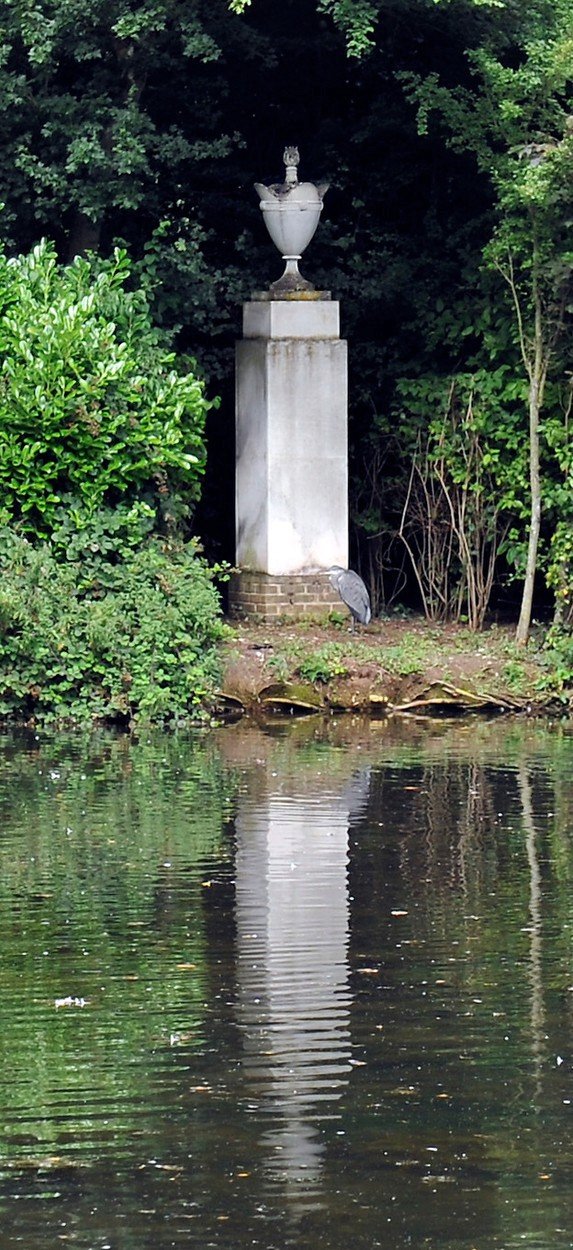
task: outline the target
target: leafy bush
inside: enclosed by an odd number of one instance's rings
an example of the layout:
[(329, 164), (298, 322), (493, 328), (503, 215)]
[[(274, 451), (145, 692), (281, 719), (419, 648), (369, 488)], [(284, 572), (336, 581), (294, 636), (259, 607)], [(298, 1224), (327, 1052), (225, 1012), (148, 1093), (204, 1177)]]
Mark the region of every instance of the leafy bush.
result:
[(544, 686), (566, 702), (571, 702), (573, 687), (573, 537), (571, 517), (571, 472), (569, 468), (566, 484), (570, 493), (563, 492), (562, 510), (566, 518), (558, 521), (551, 541), (546, 581), (554, 593), (555, 601), (554, 621), (545, 638), (545, 657), (548, 673)]
[[(523, 402), (523, 384), (512, 380), (505, 365), (494, 370), (481, 368), (447, 377), (427, 375), (416, 379), (402, 379), (398, 386), (400, 421), (407, 441), (417, 429), (417, 443), (411, 448), (412, 464), (398, 532), (410, 558), (425, 613), (429, 620), (467, 620), (472, 629), (481, 630), (489, 604), (499, 553), (509, 559), (510, 546), (508, 538), (512, 518), (516, 512), (516, 500), (527, 472), (520, 406)], [(523, 534), (519, 543), (515, 532), (513, 562), (523, 554)]]
[(302, 678), (311, 682), (321, 682), (326, 683), (336, 677), (347, 675), (347, 669), (343, 659), (343, 648), (338, 644), (326, 644), (307, 656), (298, 664), (298, 673)]
[(570, 706), (573, 704), (573, 633), (571, 627), (555, 624), (547, 631), (544, 641), (543, 654), (543, 663), (546, 671), (543, 677), (538, 683), (538, 687), (542, 693), (547, 694)]
[[(52, 541), (35, 545), (6, 526), (0, 533), (0, 716), (37, 721), (104, 719), (124, 721), (182, 721), (202, 714), (219, 675), (217, 644), (226, 632), (212, 573), (192, 543), (176, 543), (151, 536), (135, 545), (134, 532), (146, 520), (140, 505), (119, 514), (124, 532), (113, 529), (118, 516), (103, 514), (77, 536), (64, 561), (61, 554), (62, 528)], [(91, 558), (82, 559), (87, 547)]]
[[(568, 516), (566, 521), (562, 520), (557, 523), (551, 544), (547, 577), (547, 581), (555, 596), (555, 623), (559, 626), (571, 626), (573, 622), (573, 532), (571, 516)], [(569, 496), (567, 512), (571, 511), (571, 496)]]
[(156, 518), (155, 509), (145, 502), (119, 503), (115, 508), (100, 508), (95, 514), (85, 510), (72, 499), (55, 515), (55, 524), (50, 541), (51, 550), (58, 561), (75, 564), (80, 590), (117, 588), (118, 578), (117, 565), (144, 544), (155, 529)]
[(168, 514), (173, 492), (182, 494), (188, 505), (196, 499), (205, 460), (203, 433), (207, 404), (201, 382), (167, 350), (152, 323), (144, 292), (125, 290), (131, 271), (126, 254), (118, 250), (109, 262), (78, 258), (69, 266), (58, 265), (54, 246), (43, 240), (30, 254), (9, 258), (0, 251), (0, 352), (3, 362), (0, 384), (0, 494), (10, 517), (26, 532), (47, 538), (57, 523), (62, 503), (71, 495), (89, 510), (144, 496)]

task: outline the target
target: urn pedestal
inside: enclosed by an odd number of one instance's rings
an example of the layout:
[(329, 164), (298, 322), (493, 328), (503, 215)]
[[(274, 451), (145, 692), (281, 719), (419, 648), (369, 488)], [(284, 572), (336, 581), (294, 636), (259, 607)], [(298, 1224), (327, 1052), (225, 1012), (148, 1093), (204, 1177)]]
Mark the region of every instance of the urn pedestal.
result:
[(278, 617), (323, 617), (341, 605), (338, 596), (329, 583), (327, 571), (333, 564), (348, 566), (347, 393), (347, 345), (339, 336), (339, 306), (327, 293), (299, 291), (277, 296), (272, 291), (245, 303), (243, 311), (243, 338), (236, 349), (236, 563), (240, 571), (231, 584), (231, 610), (269, 620)]

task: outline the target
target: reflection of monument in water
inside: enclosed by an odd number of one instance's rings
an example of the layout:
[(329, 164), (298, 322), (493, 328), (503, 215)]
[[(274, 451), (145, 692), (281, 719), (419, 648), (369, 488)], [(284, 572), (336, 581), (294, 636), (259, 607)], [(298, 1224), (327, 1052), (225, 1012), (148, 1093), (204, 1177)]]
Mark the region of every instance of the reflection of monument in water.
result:
[(265, 770), (256, 791), (241, 801), (238, 814), (236, 876), (239, 1018), (243, 1034), (243, 1060), (248, 1097), (258, 1115), (268, 1118), (268, 1127), (263, 1127), (262, 1142), (268, 1175), (286, 1188), (292, 1206), (301, 1214), (317, 1200), (324, 1148), (322, 1127), (327, 1120), (338, 1119), (336, 1104), (347, 1084), (350, 1067), (349, 992), (347, 976), (347, 952), (349, 932), (348, 857), (349, 796), (334, 792), (326, 777), (304, 778), (306, 792), (289, 799), (273, 788), (273, 777)]

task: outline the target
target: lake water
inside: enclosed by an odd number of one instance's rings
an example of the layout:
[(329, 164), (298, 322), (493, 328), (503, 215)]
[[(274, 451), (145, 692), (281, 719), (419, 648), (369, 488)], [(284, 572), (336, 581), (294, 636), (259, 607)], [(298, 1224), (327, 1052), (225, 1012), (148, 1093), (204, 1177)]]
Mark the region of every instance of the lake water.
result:
[(191, 736), (4, 736), (0, 741), (0, 1249), (165, 1250), (186, 1247), (276, 1250), (422, 1250), (562, 1250), (573, 1242), (573, 724), (517, 720), (321, 720), (315, 717), (267, 727), (241, 724)]

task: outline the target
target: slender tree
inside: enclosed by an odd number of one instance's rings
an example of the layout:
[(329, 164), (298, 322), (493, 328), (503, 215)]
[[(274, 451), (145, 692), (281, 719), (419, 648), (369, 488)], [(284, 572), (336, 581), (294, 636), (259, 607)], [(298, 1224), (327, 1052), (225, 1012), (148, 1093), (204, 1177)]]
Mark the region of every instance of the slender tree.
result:
[(446, 125), (452, 148), (473, 151), (480, 169), (489, 177), (495, 198), (492, 234), (484, 252), (485, 263), (502, 277), (511, 302), (517, 346), (527, 381), (528, 411), (529, 519), (522, 599), (516, 638), (523, 645), (529, 636), (544, 500), (541, 416), (546, 402), (548, 377), (564, 367), (558, 352), (571, 315), (573, 258), (570, 241), (570, 218), (573, 205), (573, 0), (542, 1), (530, 7), (511, 43), (511, 57), (504, 51), (482, 48), (469, 53), (475, 86), (447, 88), (433, 74), (423, 83), (410, 78), (405, 85), (419, 103), (419, 126), (425, 131), (434, 110)]

